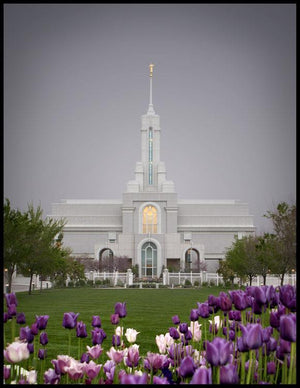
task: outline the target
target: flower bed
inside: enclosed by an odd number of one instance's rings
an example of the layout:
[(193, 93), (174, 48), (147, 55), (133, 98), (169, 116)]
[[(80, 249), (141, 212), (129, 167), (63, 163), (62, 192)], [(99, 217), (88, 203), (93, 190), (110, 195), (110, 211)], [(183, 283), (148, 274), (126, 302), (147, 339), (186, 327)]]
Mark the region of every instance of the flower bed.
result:
[[(75, 359), (68, 354), (58, 354), (51, 362), (53, 367), (46, 370), (47, 348), (48, 340), (47, 331), (48, 315), (39, 315), (31, 325), (24, 326), (26, 321), (23, 313), (19, 311), (18, 302), (15, 294), (5, 294), (6, 310), (4, 314), (4, 325), (11, 325), (11, 338), (4, 338), (4, 383), (55, 384), (180, 384), (184, 383), (199, 384), (296, 384), (296, 290), (294, 286), (286, 285), (276, 289), (272, 286), (248, 287), (244, 290), (234, 290), (227, 293), (221, 291), (218, 296), (210, 295), (207, 300), (191, 309), (188, 323), (184, 322), (176, 315), (170, 318), (169, 332), (156, 335), (157, 353), (140, 354), (138, 342), (143, 340), (135, 329), (125, 327), (124, 320), (127, 314), (126, 303), (117, 302), (110, 318), (110, 322), (115, 328), (112, 338), (107, 337), (99, 316), (91, 316), (92, 331), (87, 330), (88, 325), (79, 319), (81, 313), (65, 312), (56, 330), (65, 330), (69, 348), (76, 340), (78, 347), (78, 355)], [(83, 349), (82, 338), (87, 338), (90, 331), (90, 345)]]

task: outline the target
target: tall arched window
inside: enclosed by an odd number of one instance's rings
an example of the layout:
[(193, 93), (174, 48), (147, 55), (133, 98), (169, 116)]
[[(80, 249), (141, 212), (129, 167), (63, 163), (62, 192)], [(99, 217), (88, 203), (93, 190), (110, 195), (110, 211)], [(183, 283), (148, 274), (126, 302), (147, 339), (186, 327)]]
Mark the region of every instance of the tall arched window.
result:
[(141, 268), (141, 272), (142, 276), (157, 276), (157, 248), (155, 244), (151, 242), (146, 242), (142, 247)]
[(143, 233), (157, 233), (157, 209), (153, 206), (149, 205), (145, 207), (143, 211)]

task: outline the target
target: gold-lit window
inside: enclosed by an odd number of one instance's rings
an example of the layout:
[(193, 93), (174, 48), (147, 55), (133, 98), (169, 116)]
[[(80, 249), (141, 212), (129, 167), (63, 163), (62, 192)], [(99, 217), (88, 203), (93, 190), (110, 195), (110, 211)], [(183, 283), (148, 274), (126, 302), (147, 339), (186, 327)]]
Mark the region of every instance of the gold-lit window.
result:
[(155, 207), (150, 205), (148, 206), (146, 206), (143, 211), (143, 233), (157, 233), (157, 211)]

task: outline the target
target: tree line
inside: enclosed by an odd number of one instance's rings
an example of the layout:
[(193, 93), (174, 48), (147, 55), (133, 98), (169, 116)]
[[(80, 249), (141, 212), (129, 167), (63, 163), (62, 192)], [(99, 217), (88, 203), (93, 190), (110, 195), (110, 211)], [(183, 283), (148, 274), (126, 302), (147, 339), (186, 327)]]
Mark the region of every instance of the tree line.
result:
[(67, 222), (64, 219), (56, 220), (50, 218), (44, 219), (40, 205), (35, 210), (32, 204), (28, 204), (28, 210), (23, 212), (17, 209), (12, 209), (9, 199), (6, 198), (3, 206), (4, 212), (4, 247), (3, 251), (5, 279), (8, 285), (8, 292), (11, 292), (13, 276), (16, 272), (30, 278), (29, 289), (29, 295), (32, 289), (34, 275), (38, 275), (42, 281), (49, 277), (51, 281), (59, 283), (64, 283), (68, 276), (73, 280), (84, 278), (84, 266), (71, 257), (71, 251), (69, 247), (64, 247), (62, 242), (63, 236), (63, 228)]
[(289, 205), (285, 202), (281, 202), (277, 206), (275, 210), (266, 212), (263, 216), (271, 220), (273, 227), (273, 233), (265, 233), (261, 235), (253, 235), (245, 236), (240, 239), (236, 238), (232, 245), (227, 251), (225, 255), (225, 260), (221, 261), (217, 272), (222, 276), (225, 282), (233, 284), (234, 279), (237, 277), (243, 282), (248, 281), (251, 286), (253, 278), (259, 275), (263, 277), (263, 283), (266, 284), (266, 278), (268, 274), (274, 274), (280, 277), (281, 285), (283, 284), (285, 275), (289, 273), (293, 273), (296, 269), (296, 205)]

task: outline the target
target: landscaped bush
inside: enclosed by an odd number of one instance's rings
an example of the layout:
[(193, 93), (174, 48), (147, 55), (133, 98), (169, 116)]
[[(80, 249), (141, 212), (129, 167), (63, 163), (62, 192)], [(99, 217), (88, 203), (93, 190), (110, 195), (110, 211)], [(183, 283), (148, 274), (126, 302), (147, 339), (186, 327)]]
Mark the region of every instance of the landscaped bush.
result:
[(192, 287), (192, 284), (190, 280), (189, 279), (185, 279), (184, 284), (184, 286), (185, 288)]
[[(226, 292), (221, 291), (218, 296), (209, 295), (206, 301), (190, 309), (189, 322), (183, 322), (177, 314), (170, 318), (172, 324), (167, 333), (157, 333), (156, 338), (157, 352), (140, 353), (137, 338), (141, 334), (133, 328), (125, 327), (123, 321), (127, 314), (126, 302), (117, 302), (110, 316), (110, 322), (114, 328), (112, 337), (108, 338), (99, 316), (95, 315), (91, 317), (92, 330), (88, 330), (87, 325), (79, 319), (80, 312), (65, 312), (57, 324), (57, 330), (65, 330), (67, 339), (68, 349), (67, 354), (58, 354), (51, 361), (52, 367), (46, 370), (45, 365), (48, 341), (47, 326), (49, 315), (36, 315), (35, 322), (25, 325), (25, 316), (21, 311), (15, 293), (5, 295), (6, 307), (4, 314), (4, 324), (10, 326), (11, 336), (4, 339), (4, 382), (15, 384), (31, 383), (50, 384), (167, 384), (296, 384), (296, 287), (285, 285), (276, 289), (272, 286), (251, 287)], [(77, 342), (78, 354), (76, 358), (70, 356), (71, 343)], [(81, 339), (90, 337), (90, 345), (83, 349)]]
[(98, 286), (107, 287), (111, 285), (110, 279), (105, 279), (101, 280), (96, 280), (95, 282), (95, 286)]

